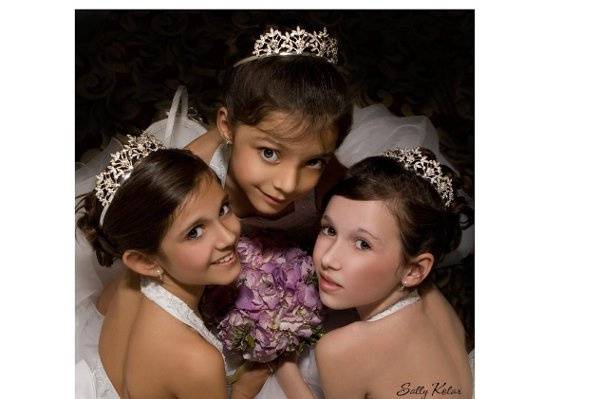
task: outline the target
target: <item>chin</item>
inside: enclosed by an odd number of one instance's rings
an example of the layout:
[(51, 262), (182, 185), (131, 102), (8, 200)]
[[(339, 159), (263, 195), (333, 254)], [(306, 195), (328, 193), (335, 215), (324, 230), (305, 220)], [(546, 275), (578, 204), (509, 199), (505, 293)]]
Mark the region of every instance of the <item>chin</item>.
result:
[(224, 271), (219, 271), (217, 275), (212, 278), (210, 282), (205, 285), (229, 285), (236, 281), (240, 273), (241, 269), (240, 263), (237, 259), (236, 265), (232, 266), (228, 270)]
[(344, 301), (338, 299), (320, 291), (320, 299), (323, 304), (330, 309), (335, 310), (342, 310), (354, 308), (356, 306), (353, 304), (349, 304)]
[(253, 208), (256, 210), (259, 215), (268, 216), (274, 216), (282, 212), (288, 204), (278, 207), (274, 207), (266, 203), (260, 203), (256, 205), (255, 203), (252, 203)]
[(255, 195), (248, 198), (254, 210), (260, 215), (272, 217), (284, 211), (288, 206), (294, 202), (288, 200), (284, 203), (275, 205), (271, 204), (264, 200), (261, 193), (259, 189), (256, 189)]

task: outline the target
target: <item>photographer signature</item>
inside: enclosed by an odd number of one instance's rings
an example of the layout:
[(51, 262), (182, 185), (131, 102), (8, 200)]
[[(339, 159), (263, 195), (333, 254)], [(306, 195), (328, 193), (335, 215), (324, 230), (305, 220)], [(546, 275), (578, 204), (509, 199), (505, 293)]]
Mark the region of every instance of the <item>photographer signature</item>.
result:
[(396, 397), (403, 397), (407, 395), (410, 397), (413, 395), (418, 395), (418, 398), (426, 399), (430, 393), (430, 397), (438, 396), (457, 395), (461, 395), (461, 389), (447, 384), (446, 382), (435, 382), (427, 386), (425, 385), (415, 385), (410, 382), (406, 382), (400, 386), (400, 389), (396, 393)]

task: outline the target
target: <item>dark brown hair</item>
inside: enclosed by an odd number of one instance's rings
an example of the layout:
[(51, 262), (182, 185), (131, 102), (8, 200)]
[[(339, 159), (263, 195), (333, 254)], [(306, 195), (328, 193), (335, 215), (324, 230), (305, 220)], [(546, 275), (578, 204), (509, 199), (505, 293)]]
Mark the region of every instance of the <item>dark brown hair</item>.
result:
[(289, 114), (303, 132), (319, 132), (330, 127), (337, 135), (336, 147), (338, 147), (348, 132), (352, 122), (352, 101), (346, 81), (334, 65), (321, 57), (295, 55), (297, 56), (274, 56), (257, 59), (229, 69), (225, 75), (223, 85), (224, 104), (228, 113), (228, 122), (234, 127), (241, 123), (253, 126), (257, 125), (272, 111), (281, 111)]
[(109, 266), (128, 249), (135, 249), (148, 254), (156, 254), (159, 250), (160, 244), (172, 222), (174, 213), (192, 191), (200, 189), (199, 184), (210, 179), (218, 180), (205, 163), (189, 151), (174, 149), (167, 149), (154, 152), (136, 164), (131, 175), (118, 189), (105, 215), (102, 227), (98, 224), (103, 207), (93, 191), (80, 197), (76, 210), (81, 213), (77, 220), (77, 225), (95, 250), (99, 263), (104, 266)]
[[(362, 201), (377, 200), (385, 201), (391, 213), (395, 215), (406, 260), (426, 252), (432, 253), (437, 264), (447, 254), (459, 246), (462, 230), (473, 223), (473, 211), (463, 197), (456, 195), (452, 204), (448, 208), (430, 182), (412, 172), (405, 169), (395, 160), (382, 156), (367, 158), (357, 163), (348, 170), (344, 179), (331, 189), (326, 198), (326, 203), (335, 194), (349, 199)], [(453, 189), (456, 194), (460, 184), (458, 177), (450, 168), (443, 166), (443, 173), (451, 177), (453, 181)], [(422, 149), (423, 153), (430, 159), (435, 159), (435, 155), (430, 150)]]

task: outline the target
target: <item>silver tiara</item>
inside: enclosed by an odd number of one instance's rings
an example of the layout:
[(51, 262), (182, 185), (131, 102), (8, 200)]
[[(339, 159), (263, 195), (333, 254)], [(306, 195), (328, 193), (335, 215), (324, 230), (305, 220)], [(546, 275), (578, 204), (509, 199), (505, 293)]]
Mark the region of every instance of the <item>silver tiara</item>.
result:
[(248, 57), (236, 63), (234, 67), (256, 59), (270, 56), (305, 55), (321, 57), (336, 65), (338, 50), (337, 40), (329, 35), (326, 28), (319, 32), (310, 33), (298, 26), (295, 30), (283, 33), (270, 27), (270, 31), (264, 34), (255, 42), (254, 47), (253, 56)]
[(157, 138), (148, 133), (144, 133), (136, 137), (129, 135), (127, 144), (119, 151), (111, 154), (111, 160), (109, 164), (103, 172), (96, 176), (95, 195), (101, 203), (103, 207), (99, 224), (102, 225), (105, 214), (117, 190), (122, 184), (132, 173), (134, 165), (149, 154), (165, 147)]
[(421, 152), (421, 147), (417, 147), (409, 149), (404, 149), (400, 147), (397, 147), (384, 153), (385, 156), (395, 159), (406, 169), (414, 172), (419, 176), (429, 181), (441, 197), (446, 207), (450, 206), (454, 198), (453, 187), (451, 178), (443, 174), (441, 165), (438, 161), (429, 158)]

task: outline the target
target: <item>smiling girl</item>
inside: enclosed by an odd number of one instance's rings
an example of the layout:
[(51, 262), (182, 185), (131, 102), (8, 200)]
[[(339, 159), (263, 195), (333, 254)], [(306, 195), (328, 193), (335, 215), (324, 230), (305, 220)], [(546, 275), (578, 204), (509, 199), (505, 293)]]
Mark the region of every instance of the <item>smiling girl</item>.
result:
[[(122, 150), (114, 154), (111, 163), (98, 178), (95, 189), (80, 200), (77, 226), (92, 246), (101, 265), (109, 266), (118, 259), (126, 266), (126, 271), (103, 290), (77, 306), (77, 397), (105, 398), (130, 397), (155, 398), (226, 398), (225, 366), (220, 343), (207, 329), (197, 311), (199, 301), (207, 285), (227, 285), (234, 281), (241, 270), (235, 247), (240, 231), (239, 221), (231, 211), (230, 202), (215, 176), (205, 163), (188, 151), (160, 148), (160, 144), (145, 134), (131, 140)], [(244, 386), (235, 384), (232, 397), (242, 392)]]
[[(214, 120), (205, 133), (187, 145), (189, 149), (210, 164), (217, 172), (230, 196), (233, 208), (247, 231), (268, 228), (285, 231), (296, 238), (316, 224), (319, 217), (315, 202), (323, 193), (326, 182), (320, 182), (324, 171), (334, 158), (334, 153), (351, 127), (352, 104), (346, 82), (336, 67), (337, 41), (324, 29), (312, 33), (298, 27), (287, 31), (271, 29), (266, 31), (255, 44), (254, 54), (239, 61), (226, 71), (223, 86), (223, 100)], [(300, 51), (283, 51), (298, 44), (300, 39), (308, 45)], [(336, 163), (327, 170), (325, 179), (334, 179)]]

